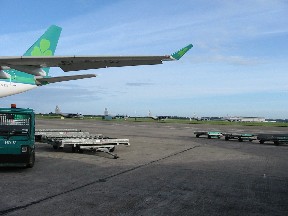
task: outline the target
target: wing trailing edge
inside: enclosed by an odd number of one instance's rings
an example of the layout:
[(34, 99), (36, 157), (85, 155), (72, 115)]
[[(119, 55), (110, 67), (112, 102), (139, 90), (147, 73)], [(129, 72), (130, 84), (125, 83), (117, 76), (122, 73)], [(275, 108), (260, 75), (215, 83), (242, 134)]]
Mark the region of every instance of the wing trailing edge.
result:
[(94, 74), (85, 74), (83, 75), (79, 75), (67, 76), (51, 77), (35, 77), (35, 82), (38, 86), (45, 85), (47, 84), (60, 82), (64, 81), (77, 80), (79, 79), (92, 78), (97, 76)]

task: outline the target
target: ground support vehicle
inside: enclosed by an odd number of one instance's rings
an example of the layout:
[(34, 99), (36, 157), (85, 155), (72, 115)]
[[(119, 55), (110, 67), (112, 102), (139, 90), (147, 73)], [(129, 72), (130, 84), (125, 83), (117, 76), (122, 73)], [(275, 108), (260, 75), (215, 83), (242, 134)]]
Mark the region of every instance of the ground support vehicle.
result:
[(71, 147), (73, 153), (74, 152), (83, 153), (84, 150), (98, 152), (103, 152), (113, 156), (115, 159), (119, 157), (112, 153), (117, 145), (123, 145), (130, 146), (129, 139), (124, 139), (112, 138), (106, 137), (101, 134), (97, 134), (93, 135), (88, 132), (79, 131), (77, 132), (69, 131), (69, 129), (65, 129), (64, 131), (41, 131), (41, 141), (52, 145), (55, 150), (60, 148), (64, 148), (66, 146)]
[(28, 109), (16, 108), (14, 105), (13, 108), (0, 108), (0, 166), (10, 166), (33, 167), (35, 162), (35, 142), (34, 138), (35, 126), (35, 115), (33, 109)]
[(275, 145), (286, 144), (288, 143), (288, 134), (258, 134), (257, 138), (261, 144), (263, 144), (268, 141), (274, 142)]
[(198, 139), (200, 136), (207, 136), (208, 139), (214, 138), (218, 138), (218, 139), (222, 137), (223, 136), (221, 132), (211, 132), (213, 131), (209, 132), (205, 132), (201, 131), (203, 132), (194, 132), (194, 133)]
[(256, 136), (253, 134), (239, 134), (227, 133), (222, 134), (225, 136), (225, 140), (227, 141), (231, 139), (236, 139), (240, 142), (244, 141), (248, 141), (253, 142), (251, 141), (256, 140)]

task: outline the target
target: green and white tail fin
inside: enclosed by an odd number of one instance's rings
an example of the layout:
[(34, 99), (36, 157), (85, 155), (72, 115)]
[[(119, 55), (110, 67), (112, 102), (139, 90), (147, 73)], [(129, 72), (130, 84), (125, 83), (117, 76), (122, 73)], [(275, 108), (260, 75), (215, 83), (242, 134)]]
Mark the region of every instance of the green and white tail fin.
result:
[[(62, 30), (63, 29), (55, 25), (51, 25), (41, 37), (24, 53), (24, 56), (53, 56), (55, 52), (58, 42)], [(43, 68), (43, 69), (46, 73), (47, 76), (50, 68)]]

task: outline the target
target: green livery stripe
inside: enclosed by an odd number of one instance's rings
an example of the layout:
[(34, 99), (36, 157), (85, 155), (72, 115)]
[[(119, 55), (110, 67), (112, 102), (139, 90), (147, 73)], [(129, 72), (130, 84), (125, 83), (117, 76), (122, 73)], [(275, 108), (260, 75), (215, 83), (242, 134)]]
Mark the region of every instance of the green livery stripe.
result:
[(11, 78), (12, 79), (0, 79), (2, 81), (10, 82), (10, 81), (14, 83), (19, 83), (35, 85), (35, 82), (34, 75), (29, 74), (19, 71), (11, 69), (12, 70), (3, 70), (7, 73), (10, 74)]
[(189, 45), (172, 54), (171, 56), (175, 59), (178, 60), (189, 50), (194, 46), (191, 44), (189, 44)]

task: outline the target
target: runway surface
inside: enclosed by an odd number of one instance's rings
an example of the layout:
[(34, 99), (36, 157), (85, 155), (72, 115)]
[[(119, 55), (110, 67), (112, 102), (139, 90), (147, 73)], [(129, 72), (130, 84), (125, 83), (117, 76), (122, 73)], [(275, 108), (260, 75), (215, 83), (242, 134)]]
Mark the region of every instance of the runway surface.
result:
[(0, 215), (173, 215), (288, 215), (288, 145), (275, 146), (271, 143), (261, 144), (255, 141), (249, 142), (227, 141), (220, 139), (195, 138), (194, 131), (213, 130), (225, 132), (252, 133), (287, 133), (287, 128), (267, 127), (256, 127), (178, 124), (129, 122), (120, 123), (88, 120), (37, 120), (36, 124), (38, 129), (49, 128), (76, 128), (96, 134), (100, 133), (110, 137), (130, 138), (131, 147), (117, 146), (115, 152), (121, 158), (115, 159), (102, 153), (72, 153), (70, 149), (55, 151), (50, 145), (37, 143), (36, 156), (36, 163), (33, 169), (7, 168), (0, 168)]

